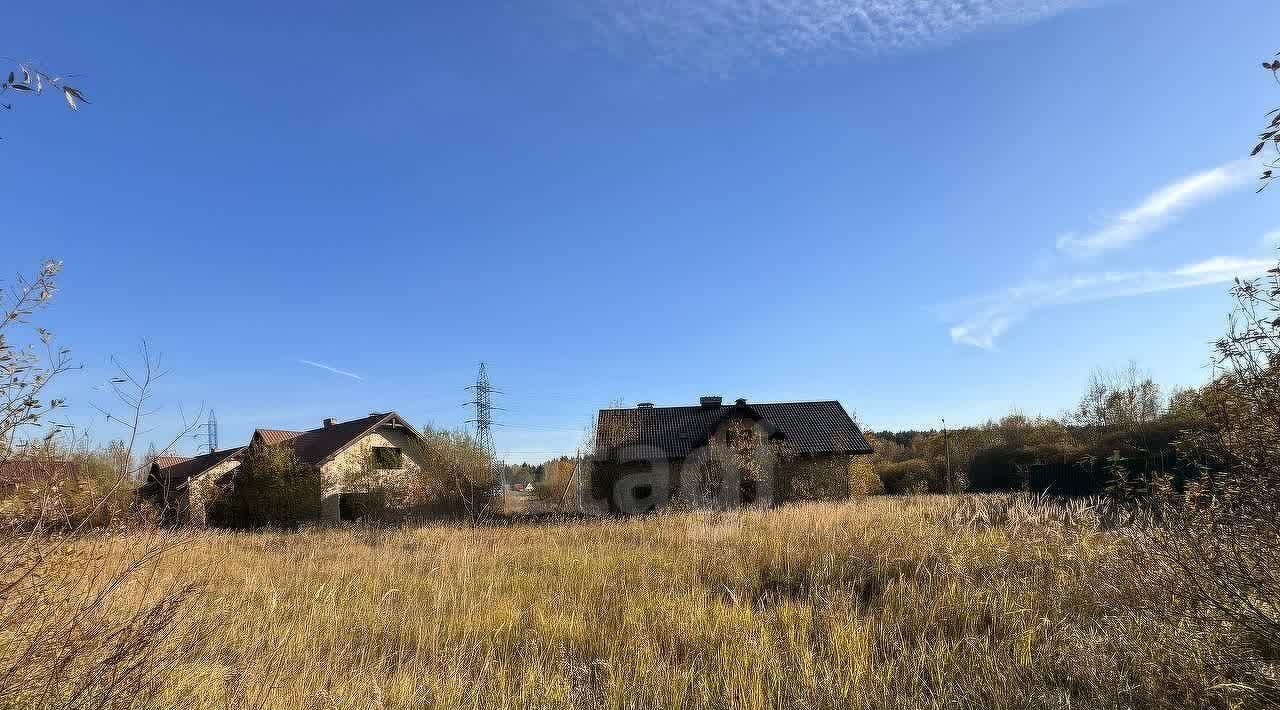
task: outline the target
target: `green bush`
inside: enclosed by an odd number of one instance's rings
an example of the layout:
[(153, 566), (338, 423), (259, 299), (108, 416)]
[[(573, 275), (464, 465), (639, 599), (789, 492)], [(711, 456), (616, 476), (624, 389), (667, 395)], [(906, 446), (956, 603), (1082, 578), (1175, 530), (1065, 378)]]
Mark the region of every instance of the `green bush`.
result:
[(934, 478), (933, 467), (925, 459), (911, 459), (901, 462), (882, 462), (876, 467), (886, 493), (899, 495), (928, 493), (933, 488)]
[(320, 495), (320, 476), (316, 469), (301, 462), (290, 448), (278, 446), (251, 446), (241, 464), (226, 481), (219, 482), (219, 491), (209, 508), (209, 521), (215, 525), (238, 528), (282, 527), (296, 529), (302, 521), (319, 517)]
[(1169, 473), (1179, 488), (1188, 474), (1194, 473), (1177, 451), (1176, 441), (1194, 427), (1194, 423), (1180, 417), (1163, 417), (1155, 421), (1097, 433), (1093, 444), (1069, 441), (1047, 444), (1014, 446), (1006, 444), (979, 449), (974, 454), (967, 471), (971, 491), (987, 492), (1017, 490), (1023, 488), (1073, 496), (1097, 495), (1103, 493), (1117, 465), (1135, 481), (1147, 481), (1157, 472)]

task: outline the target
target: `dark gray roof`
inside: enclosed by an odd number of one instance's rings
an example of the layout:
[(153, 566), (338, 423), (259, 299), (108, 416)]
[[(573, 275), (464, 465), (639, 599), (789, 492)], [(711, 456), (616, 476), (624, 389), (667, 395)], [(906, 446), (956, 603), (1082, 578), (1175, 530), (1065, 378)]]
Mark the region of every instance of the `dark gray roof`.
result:
[(619, 447), (636, 445), (655, 447), (671, 458), (682, 458), (705, 443), (725, 419), (743, 416), (762, 419), (782, 436), (793, 453), (805, 455), (828, 453), (871, 453), (872, 449), (838, 400), (824, 401), (736, 404), (707, 407), (698, 406), (654, 407), (600, 410), (597, 423), (596, 452), (606, 456)]

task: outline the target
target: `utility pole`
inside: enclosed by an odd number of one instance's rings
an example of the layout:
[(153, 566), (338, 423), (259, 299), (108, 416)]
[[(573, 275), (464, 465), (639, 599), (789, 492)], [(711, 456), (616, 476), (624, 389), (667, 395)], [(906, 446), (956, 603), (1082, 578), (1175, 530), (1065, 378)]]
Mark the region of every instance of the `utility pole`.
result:
[(581, 482), (579, 477), (581, 453), (579, 448), (575, 453), (575, 459), (574, 468), (570, 476), (570, 478), (561, 494), (561, 498), (560, 507), (562, 511), (567, 507), (566, 503), (569, 487), (572, 486), (575, 488), (576, 508), (576, 512), (581, 513)]
[(952, 478), (949, 451), (949, 441), (948, 430), (946, 424), (945, 417), (941, 418), (944, 440), (945, 477), (945, 485), (946, 493), (949, 494), (952, 492)]
[(584, 511), (584, 506), (582, 488), (582, 459), (581, 448), (575, 451), (575, 466), (574, 475), (576, 488), (575, 492), (577, 513), (582, 514)]

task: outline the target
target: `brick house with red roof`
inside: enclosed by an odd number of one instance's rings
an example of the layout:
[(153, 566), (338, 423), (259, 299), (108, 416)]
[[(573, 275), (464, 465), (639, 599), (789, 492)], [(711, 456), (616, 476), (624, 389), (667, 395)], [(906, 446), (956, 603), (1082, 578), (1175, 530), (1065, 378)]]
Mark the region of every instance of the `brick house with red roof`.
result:
[(291, 449), (301, 462), (316, 469), (320, 476), (320, 521), (333, 523), (358, 517), (361, 509), (357, 502), (362, 494), (349, 483), (372, 467), (374, 476), (389, 478), (406, 475), (424, 467), (420, 434), (394, 411), (343, 422), (327, 418), (319, 428), (302, 431), (258, 428), (247, 445), (194, 457), (156, 457), (140, 493), (163, 506), (177, 522), (200, 526), (208, 524), (207, 508), (221, 486), (234, 485), (235, 472), (248, 449), (255, 446), (282, 446)]

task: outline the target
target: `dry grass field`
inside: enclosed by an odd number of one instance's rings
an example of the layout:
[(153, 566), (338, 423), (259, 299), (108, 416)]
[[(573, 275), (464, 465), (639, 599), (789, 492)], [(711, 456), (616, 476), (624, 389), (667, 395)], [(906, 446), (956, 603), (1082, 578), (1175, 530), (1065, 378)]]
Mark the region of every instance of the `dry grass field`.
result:
[[(1158, 630), (1135, 628), (1116, 607), (1136, 602), (1122, 597), (1124, 534), (1106, 531), (1089, 508), (1009, 496), (934, 496), (802, 505), (768, 511), (678, 513), (627, 520), (572, 521), (534, 526), (315, 529), (296, 534), (200, 532), (142, 565), (101, 598), (103, 615), (137, 615), (147, 599), (182, 598), (151, 657), (161, 658), (162, 690), (146, 707), (379, 708), (1103, 708), (1179, 706), (1178, 689), (1163, 685)], [(51, 572), (61, 589), (94, 584), (165, 540), (138, 533), (77, 538)], [(10, 634), (0, 652), (6, 665), (20, 649)], [(32, 700), (13, 695), (13, 707)]]

